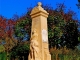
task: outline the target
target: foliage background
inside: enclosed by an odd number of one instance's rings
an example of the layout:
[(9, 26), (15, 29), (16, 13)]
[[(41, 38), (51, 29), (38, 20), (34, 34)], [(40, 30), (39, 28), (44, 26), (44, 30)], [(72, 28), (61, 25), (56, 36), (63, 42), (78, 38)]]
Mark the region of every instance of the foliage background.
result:
[[(48, 21), (48, 36), (50, 51), (52, 47), (53, 48), (54, 48), (52, 52), (51, 53), (53, 53), (53, 52), (56, 53), (57, 51), (57, 54), (67, 54), (66, 51), (68, 51), (67, 49), (74, 49), (74, 51), (78, 52), (80, 51), (76, 50), (80, 48), (79, 46), (80, 44), (80, 34), (79, 27), (80, 25), (78, 20), (73, 17), (76, 17), (76, 13), (73, 11), (69, 9), (66, 13), (65, 10), (66, 8), (64, 4), (59, 3), (58, 5), (57, 3), (57, 7), (58, 8), (54, 9), (50, 6), (48, 5), (44, 5), (42, 6), (49, 14), (47, 21)], [(20, 18), (19, 16), (15, 14), (13, 18), (12, 19), (8, 19), (2, 16), (0, 16), (0, 45), (4, 46), (5, 47), (5, 51), (8, 57), (9, 54), (12, 58), (13, 59), (17, 58), (15, 57), (22, 59), (23, 59), (23, 55), (26, 60), (25, 55), (27, 54), (28, 57), (29, 49), (30, 40), (31, 28), (31, 20), (30, 13), (33, 7), (29, 7), (31, 8), (28, 8), (27, 13), (23, 15)], [(65, 48), (66, 46), (66, 49), (63, 49)], [(71, 50), (68, 52), (69, 53)], [(55, 50), (56, 52), (54, 52)], [(62, 52), (63, 50), (64, 52)], [(72, 52), (71, 54), (73, 54)]]

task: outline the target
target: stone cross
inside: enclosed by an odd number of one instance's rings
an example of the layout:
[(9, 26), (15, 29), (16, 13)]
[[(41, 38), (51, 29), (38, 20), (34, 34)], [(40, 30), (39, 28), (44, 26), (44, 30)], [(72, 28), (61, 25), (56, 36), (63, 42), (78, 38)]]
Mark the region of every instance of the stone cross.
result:
[(30, 46), (30, 50), (28, 58), (28, 60), (51, 60), (51, 56), (49, 52), (48, 41), (48, 35), (47, 22), (47, 18), (49, 14), (50, 13), (46, 13), (48, 12), (46, 11), (41, 7), (42, 3), (40, 2), (38, 2), (38, 6), (34, 7), (32, 10), (30, 16), (31, 14), (32, 22), (31, 33)]

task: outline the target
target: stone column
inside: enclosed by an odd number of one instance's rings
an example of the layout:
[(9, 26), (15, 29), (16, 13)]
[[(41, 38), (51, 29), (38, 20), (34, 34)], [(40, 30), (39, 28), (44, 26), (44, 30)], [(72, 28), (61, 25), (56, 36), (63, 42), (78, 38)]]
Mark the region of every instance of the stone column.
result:
[(47, 23), (47, 18), (49, 14), (50, 13), (46, 13), (48, 12), (44, 10), (41, 6), (42, 5), (41, 2), (38, 2), (38, 6), (34, 7), (32, 10), (30, 16), (31, 14), (32, 22), (31, 33), (31, 37), (30, 42), (31, 40), (30, 47), (30, 51), (29, 55), (28, 60), (51, 60), (51, 56), (49, 52), (48, 41), (48, 36)]

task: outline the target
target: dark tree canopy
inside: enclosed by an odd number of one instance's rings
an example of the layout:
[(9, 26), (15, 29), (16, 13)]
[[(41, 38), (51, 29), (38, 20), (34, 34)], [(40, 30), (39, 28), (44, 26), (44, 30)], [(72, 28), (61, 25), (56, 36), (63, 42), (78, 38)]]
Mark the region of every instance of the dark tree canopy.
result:
[[(48, 36), (49, 44), (50, 48), (56, 46), (58, 48), (66, 46), (68, 48), (72, 48), (72, 49), (76, 47), (78, 44), (80, 40), (79, 40), (80, 38), (79, 37), (78, 24), (77, 26), (78, 21), (74, 19), (75, 13), (71, 10), (70, 10), (66, 12), (65, 11), (66, 8), (64, 4), (57, 4), (57, 8), (55, 9), (54, 10), (51, 6), (47, 5), (43, 5), (42, 7), (49, 13), (48, 20), (47, 18), (48, 24), (47, 22), (48, 26)], [(18, 42), (17, 43), (23, 42), (24, 40), (28, 40), (28, 41), (30, 40), (31, 30), (31, 20), (30, 13), (32, 9), (31, 6), (29, 9), (28, 7), (28, 12), (24, 15), (20, 17), (19, 17), (16, 15), (15, 14), (13, 19), (16, 21), (11, 20), (11, 19), (6, 22), (4, 18), (0, 17), (0, 21), (4, 23), (0, 24), (0, 29), (1, 33), (0, 34), (0, 38), (2, 38), (7, 36), (9, 37), (5, 38), (10, 41), (9, 39), (6, 38), (10, 38), (12, 40), (14, 40), (16, 38)], [(6, 29), (7, 26), (8, 28), (8, 30), (4, 30)], [(6, 25), (7, 24), (9, 25)], [(6, 33), (6, 36), (5, 35)]]
[[(41, 6), (47, 11), (48, 11), (49, 15), (47, 20), (48, 22), (48, 34), (49, 42), (49, 46), (52, 47), (56, 46), (58, 48), (66, 46), (68, 48), (75, 48), (78, 44), (79, 43), (78, 38), (78, 31), (77, 20), (74, 19), (75, 13), (71, 10), (69, 10), (69, 11), (65, 13), (65, 10), (66, 8), (64, 4), (57, 4), (57, 8), (55, 9), (54, 10), (51, 6), (45, 5)], [(28, 8), (28, 12), (23, 16), (17, 20), (17, 24), (16, 22), (14, 33), (15, 31), (15, 35), (19, 40), (23, 40), (26, 34), (28, 33), (30, 39), (31, 24), (30, 11), (31, 13), (32, 8), (30, 8), (32, 7)]]
[(57, 49), (58, 48), (66, 46), (68, 48), (74, 49), (78, 44), (79, 43), (78, 36), (79, 36), (78, 33), (79, 33), (78, 29), (77, 20), (74, 19), (75, 13), (71, 10), (69, 10), (66, 14), (64, 10), (65, 8), (64, 4), (60, 4), (57, 6), (59, 6), (56, 10), (50, 9), (47, 8), (48, 13), (49, 11), (48, 24), (48, 34), (50, 47), (54, 47), (56, 44)]

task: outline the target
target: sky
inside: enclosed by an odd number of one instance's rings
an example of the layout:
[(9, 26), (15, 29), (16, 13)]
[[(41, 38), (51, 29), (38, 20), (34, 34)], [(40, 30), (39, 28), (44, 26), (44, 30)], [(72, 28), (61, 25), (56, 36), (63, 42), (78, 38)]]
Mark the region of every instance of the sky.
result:
[(27, 12), (27, 8), (32, 7), (38, 6), (37, 5), (38, 2), (42, 2), (42, 4), (46, 5), (47, 4), (51, 5), (53, 8), (54, 10), (56, 8), (56, 4), (59, 3), (64, 3), (66, 7), (66, 10), (70, 9), (74, 11), (75, 12), (76, 12), (79, 22), (80, 20), (80, 11), (77, 7), (76, 4), (79, 2), (76, 0), (71, 1), (73, 0), (0, 0), (0, 15), (1, 15), (8, 19), (12, 18), (14, 14), (18, 14), (16, 15), (21, 16)]

